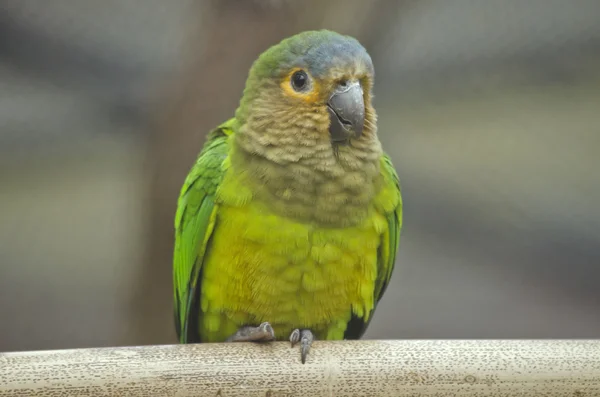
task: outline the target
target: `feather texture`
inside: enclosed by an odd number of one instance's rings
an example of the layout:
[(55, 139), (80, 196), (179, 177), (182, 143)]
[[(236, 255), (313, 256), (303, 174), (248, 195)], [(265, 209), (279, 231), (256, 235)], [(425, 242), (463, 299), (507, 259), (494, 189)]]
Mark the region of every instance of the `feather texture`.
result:
[[(376, 114), (371, 104), (373, 73), (370, 57), (356, 40), (330, 32), (308, 32), (292, 37), (266, 51), (252, 67), (236, 116), (212, 131), (181, 189), (175, 221), (175, 246), (173, 272), (176, 326), (180, 342), (222, 342), (243, 326), (270, 322), (278, 339), (287, 339), (294, 328), (309, 328), (318, 339), (353, 339), (362, 337), (386, 289), (394, 268), (402, 224), (402, 203), (399, 179), (389, 157), (382, 151), (376, 129)], [(329, 134), (329, 116), (326, 105), (331, 89), (341, 79), (358, 80), (364, 89), (365, 129), (347, 145), (332, 145)], [(304, 68), (314, 81), (306, 94), (294, 94), (287, 86), (290, 73), (295, 68)]]
[(267, 203), (255, 199), (247, 173), (231, 168), (228, 155), (234, 133), (230, 128), (235, 120), (230, 120), (212, 133), (182, 188), (176, 220), (176, 243), (174, 263), (175, 297), (180, 342), (223, 341), (241, 326), (270, 321), (279, 339), (286, 339), (293, 328), (310, 327), (320, 339), (355, 339), (363, 334), (390, 279), (394, 266), (402, 220), (402, 205), (398, 178), (388, 157), (382, 154), (378, 192), (369, 206), (368, 216), (355, 226), (331, 228), (289, 219), (274, 212)]

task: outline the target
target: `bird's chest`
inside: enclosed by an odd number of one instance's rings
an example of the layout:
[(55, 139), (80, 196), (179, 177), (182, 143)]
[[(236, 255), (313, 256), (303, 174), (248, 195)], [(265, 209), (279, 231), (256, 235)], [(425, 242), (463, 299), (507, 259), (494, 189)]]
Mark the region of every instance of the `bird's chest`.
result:
[(240, 324), (270, 321), (276, 330), (295, 327), (328, 328), (333, 321), (348, 321), (352, 312), (363, 313), (373, 307), (373, 288), (377, 272), (377, 253), (380, 237), (370, 220), (354, 227), (340, 228), (321, 228), (296, 222), (271, 214), (263, 208), (249, 205), (244, 207), (221, 207), (210, 246), (210, 253), (204, 266), (202, 288), (202, 305), (206, 312), (226, 313), (229, 318)]

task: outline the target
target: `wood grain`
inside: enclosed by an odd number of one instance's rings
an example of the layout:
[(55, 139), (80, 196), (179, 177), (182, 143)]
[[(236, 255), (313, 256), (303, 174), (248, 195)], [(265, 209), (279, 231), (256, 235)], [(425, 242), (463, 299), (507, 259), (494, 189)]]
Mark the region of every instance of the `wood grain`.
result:
[(300, 396), (575, 396), (600, 396), (600, 340), (549, 340), (503, 341), (491, 340), (363, 341), (315, 342), (306, 364), (301, 365), (298, 347), (291, 349), (288, 343), (253, 344), (247, 343), (149, 346), (7, 353), (0, 354), (0, 396)]

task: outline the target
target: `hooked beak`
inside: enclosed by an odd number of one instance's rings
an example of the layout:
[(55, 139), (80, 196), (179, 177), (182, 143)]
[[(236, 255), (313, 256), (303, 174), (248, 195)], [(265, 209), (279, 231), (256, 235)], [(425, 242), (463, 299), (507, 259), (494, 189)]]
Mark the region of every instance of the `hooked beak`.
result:
[(363, 130), (365, 114), (365, 110), (362, 86), (357, 82), (348, 82), (339, 84), (327, 103), (327, 106), (330, 117), (330, 122), (329, 131), (332, 142), (337, 143), (346, 143), (352, 138), (357, 138), (361, 136)]

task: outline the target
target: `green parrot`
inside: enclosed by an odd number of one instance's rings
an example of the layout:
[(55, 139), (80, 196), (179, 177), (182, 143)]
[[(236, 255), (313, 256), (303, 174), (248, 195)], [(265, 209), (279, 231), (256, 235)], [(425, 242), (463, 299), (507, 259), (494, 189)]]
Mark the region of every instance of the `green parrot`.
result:
[(358, 339), (363, 335), (389, 282), (394, 266), (402, 223), (402, 203), (399, 179), (390, 159), (383, 151), (377, 135), (376, 113), (372, 105), (374, 66), (366, 50), (356, 39), (327, 30), (303, 32), (283, 40), (262, 53), (252, 66), (235, 116), (211, 131), (180, 192), (175, 220), (175, 241), (173, 271), (176, 332), (181, 343), (291, 340), (292, 347), (299, 342), (303, 364), (314, 340)]

